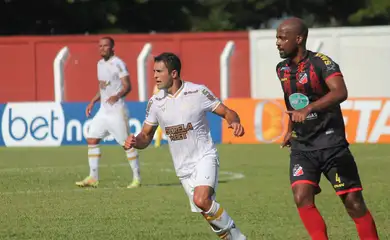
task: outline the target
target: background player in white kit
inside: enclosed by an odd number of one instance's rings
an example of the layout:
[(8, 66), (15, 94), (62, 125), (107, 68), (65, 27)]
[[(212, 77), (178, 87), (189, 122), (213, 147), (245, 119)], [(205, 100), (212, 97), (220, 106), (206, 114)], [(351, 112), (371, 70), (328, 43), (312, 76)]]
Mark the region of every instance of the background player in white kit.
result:
[[(123, 146), (127, 137), (129, 136), (128, 113), (125, 103), (125, 97), (131, 90), (131, 85), (128, 71), (125, 63), (119, 57), (115, 56), (114, 49), (114, 40), (109, 37), (105, 37), (99, 40), (99, 48), (102, 59), (98, 61), (97, 67), (98, 71), (99, 90), (97, 94), (91, 101), (86, 110), (87, 117), (89, 117), (94, 104), (101, 99), (101, 106), (91, 123), (88, 133), (87, 141), (88, 145), (88, 157), (90, 169), (90, 175), (83, 180), (75, 183), (81, 187), (97, 187), (98, 183), (98, 166), (101, 155), (99, 144), (101, 140), (111, 134), (119, 144)], [(126, 155), (133, 172), (133, 181), (127, 188), (139, 187), (141, 182), (138, 159), (138, 154), (136, 149), (132, 148), (126, 150)]]
[(218, 180), (219, 161), (217, 151), (212, 140), (210, 131), (206, 117), (206, 112), (212, 112), (226, 119), (233, 131), (235, 136), (243, 136), (244, 131), (237, 113), (223, 105), (211, 92), (207, 87), (189, 82), (182, 81), (180, 77), (181, 65), (180, 59), (172, 53), (163, 53), (155, 58), (154, 71), (154, 78), (160, 91), (150, 99), (146, 111), (146, 120), (140, 134), (136, 136), (132, 135), (126, 140), (125, 147), (130, 148), (144, 149), (149, 145), (159, 124), (167, 136), (175, 170), (189, 198), (192, 211), (201, 213), (209, 223), (214, 231), (221, 239), (234, 240), (242, 240), (247, 239), (235, 225), (234, 221), (215, 199)]

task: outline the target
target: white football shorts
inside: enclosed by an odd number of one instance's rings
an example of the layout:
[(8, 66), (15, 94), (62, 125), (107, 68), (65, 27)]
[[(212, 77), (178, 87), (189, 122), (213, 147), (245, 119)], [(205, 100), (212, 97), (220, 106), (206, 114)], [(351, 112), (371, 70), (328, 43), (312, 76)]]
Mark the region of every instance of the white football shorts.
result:
[(99, 110), (92, 120), (88, 132), (87, 137), (90, 138), (103, 139), (110, 135), (112, 135), (118, 144), (123, 145), (130, 133), (129, 124), (129, 113), (127, 108), (121, 108), (114, 111), (106, 112), (102, 109)]
[(218, 183), (219, 165), (219, 161), (218, 157), (214, 155), (209, 155), (211, 156), (206, 156), (199, 161), (195, 167), (193, 172), (190, 176), (180, 179), (182, 185), (186, 193), (189, 198), (191, 209), (192, 212), (202, 212), (202, 210), (197, 207), (193, 201), (193, 195), (195, 187), (200, 186), (209, 186), (214, 189), (214, 193), (211, 200), (215, 200)]

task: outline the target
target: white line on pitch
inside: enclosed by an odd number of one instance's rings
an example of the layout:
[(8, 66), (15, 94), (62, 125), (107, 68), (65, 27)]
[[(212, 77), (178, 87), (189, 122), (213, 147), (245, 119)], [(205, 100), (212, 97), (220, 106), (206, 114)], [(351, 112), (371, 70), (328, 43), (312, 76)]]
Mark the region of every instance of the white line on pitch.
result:
[[(131, 191), (124, 187), (118, 187), (120, 186), (112, 187), (99, 187), (95, 189), (91, 188), (80, 188), (75, 186), (75, 188), (73, 189), (59, 190), (48, 189), (50, 190), (21, 190), (4, 192), (0, 192), (0, 196), (3, 195), (29, 194), (34, 194), (55, 193), (76, 192), (92, 192), (96, 190), (126, 190)], [(220, 179), (220, 181), (228, 181), (241, 179), (245, 177), (245, 175), (241, 173), (232, 172), (226, 171), (220, 171), (220, 177), (225, 175), (226, 177)], [(155, 184), (146, 184), (146, 187), (156, 187), (161, 186), (163, 185)], [(174, 170), (165, 168), (164, 169), (160, 169), (160, 171), (165, 172), (174, 172)], [(169, 185), (176, 186), (181, 186), (179, 182), (176, 184), (171, 184)], [(107, 165), (109, 167), (114, 165)]]

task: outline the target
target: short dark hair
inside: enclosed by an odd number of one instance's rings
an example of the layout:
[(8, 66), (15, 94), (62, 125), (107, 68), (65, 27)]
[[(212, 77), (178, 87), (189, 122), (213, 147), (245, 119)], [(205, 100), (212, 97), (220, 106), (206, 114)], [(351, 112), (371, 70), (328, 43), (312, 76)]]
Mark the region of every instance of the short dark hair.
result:
[(109, 40), (110, 44), (112, 48), (115, 46), (115, 42), (113, 38), (108, 36), (100, 38), (103, 39)]
[(178, 74), (178, 76), (180, 76), (181, 68), (181, 62), (178, 56), (173, 53), (169, 52), (164, 52), (154, 58), (154, 62), (164, 62), (165, 66), (169, 69), (168, 70), (170, 74), (173, 70), (176, 70)]

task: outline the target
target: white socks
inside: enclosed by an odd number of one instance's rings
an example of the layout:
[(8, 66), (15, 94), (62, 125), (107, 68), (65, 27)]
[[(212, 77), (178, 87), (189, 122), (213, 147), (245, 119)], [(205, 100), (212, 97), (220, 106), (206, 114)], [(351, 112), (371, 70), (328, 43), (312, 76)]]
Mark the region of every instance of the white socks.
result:
[(139, 165), (138, 157), (138, 153), (136, 149), (132, 148), (127, 150), (126, 151), (127, 158), (131, 167), (133, 174), (133, 180), (137, 179), (138, 180), (140, 181), (141, 179)]
[(98, 180), (98, 168), (99, 160), (101, 156), (99, 145), (88, 145), (88, 156), (90, 171), (90, 176), (91, 176), (97, 180)]
[(233, 220), (228, 214), (217, 202), (213, 201), (212, 205), (208, 211), (204, 213), (203, 213), (206, 219), (209, 223), (210, 224), (212, 229), (217, 235), (220, 239), (229, 240), (246, 240), (246, 236), (242, 234), (240, 230), (236, 227), (234, 222)]
[[(88, 145), (88, 156), (90, 171), (90, 176), (98, 180), (99, 175), (98, 174), (98, 168), (99, 162), (101, 155), (101, 153), (99, 145)], [(139, 164), (138, 157), (138, 153), (136, 149), (132, 148), (133, 149), (126, 150), (126, 155), (133, 173), (133, 180), (136, 179), (140, 181), (141, 180)]]
[(233, 225), (234, 223), (232, 219), (228, 214), (220, 205), (220, 204), (215, 201), (213, 201), (212, 205), (209, 211), (205, 212), (206, 218), (206, 219), (211, 225), (215, 226), (219, 229), (224, 231), (230, 229)]

